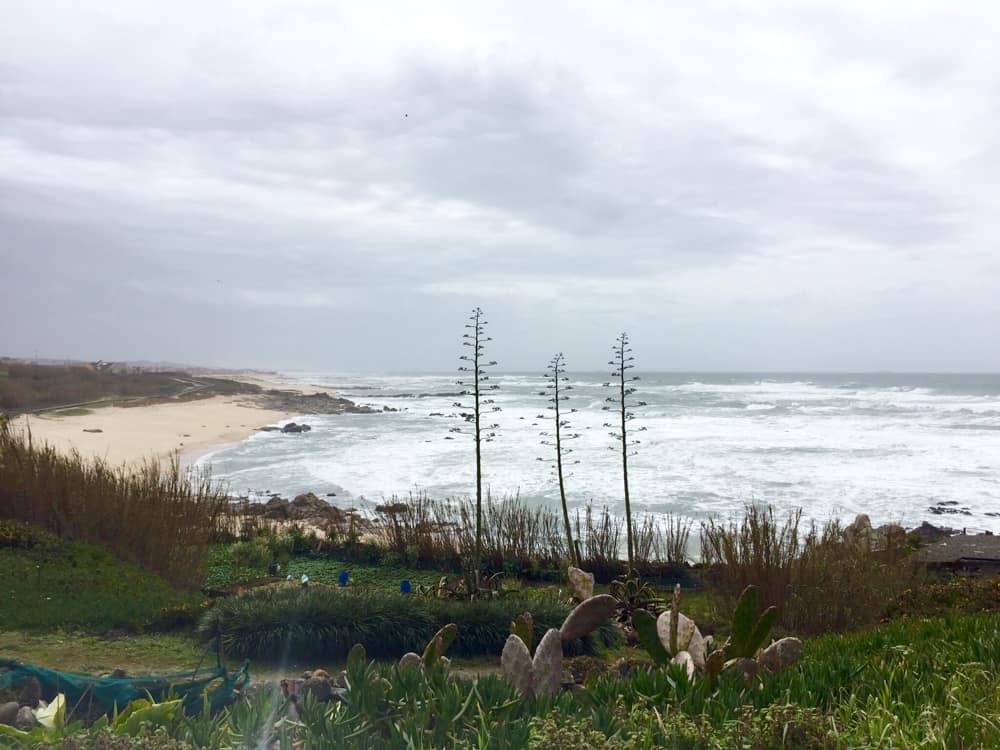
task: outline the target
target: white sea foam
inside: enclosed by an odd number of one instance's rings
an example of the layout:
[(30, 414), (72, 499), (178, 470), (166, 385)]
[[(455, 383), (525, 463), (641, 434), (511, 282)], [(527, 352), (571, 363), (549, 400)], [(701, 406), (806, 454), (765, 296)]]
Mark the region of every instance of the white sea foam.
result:
[[(768, 501), (780, 508), (801, 507), (811, 519), (867, 512), (875, 522), (926, 520), (1000, 531), (1000, 519), (984, 514), (1000, 511), (1000, 378), (993, 376), (721, 376), (643, 375), (636, 397), (649, 405), (635, 410), (634, 436), (642, 441), (629, 465), (635, 507), (699, 518), (737, 512), (745, 501)], [(471, 437), (447, 431), (462, 424), (453, 405), (456, 391), (454, 375), (358, 376), (298, 373), (300, 381), (337, 387), (356, 401), (402, 411), (365, 415), (307, 417), (314, 430), (304, 435), (263, 434), (207, 456), (215, 475), (229, 480), (233, 492), (337, 492), (344, 502), (358, 503), (423, 489), (439, 497), (466, 495), (473, 490)], [(484, 466), (493, 495), (517, 492), (529, 500), (554, 504), (558, 495), (549, 465), (535, 460), (550, 450), (540, 444), (539, 431), (551, 427), (545, 400), (537, 395), (543, 381), (526, 375), (498, 375), (498, 438), (484, 447)], [(606, 375), (573, 375), (573, 431), (581, 436), (573, 441), (572, 474), (567, 483), (572, 505), (579, 507), (589, 500), (617, 511), (621, 505), (620, 456), (605, 424), (615, 416), (604, 411)], [(927, 509), (942, 500), (955, 500), (972, 515), (941, 518)]]

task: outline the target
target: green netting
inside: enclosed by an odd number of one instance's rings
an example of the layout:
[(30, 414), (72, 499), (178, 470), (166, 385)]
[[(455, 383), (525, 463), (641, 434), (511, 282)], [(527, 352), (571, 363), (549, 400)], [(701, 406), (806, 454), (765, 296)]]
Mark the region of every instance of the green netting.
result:
[[(245, 687), (250, 681), (249, 662), (245, 661), (241, 668), (231, 674), (222, 666), (169, 674), (131, 678), (101, 677), (77, 674), (54, 670), (9, 659), (0, 658), (0, 669), (7, 668), (0, 675), (0, 689), (15, 687), (25, 679), (34, 678), (40, 683), (43, 695), (50, 700), (59, 692), (65, 695), (67, 709), (71, 711), (77, 706), (85, 712), (95, 705), (106, 711), (121, 710), (133, 700), (150, 697), (157, 702), (171, 695), (184, 699), (185, 711), (190, 714), (199, 712), (206, 704), (213, 713), (234, 700), (234, 689)], [(210, 683), (222, 678), (220, 684), (209, 690)]]

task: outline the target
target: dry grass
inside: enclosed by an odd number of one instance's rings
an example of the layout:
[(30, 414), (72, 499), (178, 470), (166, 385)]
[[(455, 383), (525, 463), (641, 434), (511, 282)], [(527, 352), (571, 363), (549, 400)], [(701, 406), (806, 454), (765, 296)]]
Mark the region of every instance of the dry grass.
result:
[(707, 567), (706, 576), (714, 589), (730, 604), (749, 583), (758, 587), (761, 608), (774, 605), (779, 608), (779, 623), (788, 630), (803, 634), (841, 631), (876, 622), (882, 618), (887, 606), (900, 594), (918, 583), (922, 575), (922, 569), (911, 561), (903, 539), (875, 534), (856, 534), (835, 519), (820, 527), (813, 523), (805, 530), (801, 529), (801, 510), (792, 511), (783, 519), (776, 518), (772, 507), (747, 506), (741, 519), (723, 523), (712, 520), (703, 525), (701, 535), (703, 561)]
[(200, 582), (203, 560), (215, 527), (227, 504), (227, 497), (207, 476), (189, 477), (174, 459), (165, 468), (151, 461), (136, 469), (113, 466), (100, 459), (84, 459), (77, 451), (65, 456), (49, 446), (36, 446), (28, 432), (18, 431), (0, 417), (0, 517), (18, 519), (49, 530), (63, 538), (106, 546), (122, 559), (150, 569), (175, 585), (196, 587)]

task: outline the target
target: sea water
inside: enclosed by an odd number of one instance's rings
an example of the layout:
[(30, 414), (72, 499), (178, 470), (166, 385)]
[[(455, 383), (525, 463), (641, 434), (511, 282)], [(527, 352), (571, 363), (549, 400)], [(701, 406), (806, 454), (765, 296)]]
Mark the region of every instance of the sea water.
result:
[[(910, 526), (925, 520), (961, 528), (1000, 532), (1000, 375), (792, 374), (641, 373), (634, 400), (647, 402), (632, 409), (631, 436), (638, 440), (629, 457), (630, 493), (634, 511), (678, 514), (696, 520), (730, 517), (750, 502), (769, 503), (781, 512), (800, 507), (805, 517), (821, 521), (835, 515), (847, 519), (866, 512), (875, 524), (897, 522)], [(368, 507), (393, 496), (422, 491), (441, 500), (474, 494), (474, 443), (459, 415), (456, 375), (348, 375), (298, 372), (284, 375), (289, 381), (333, 388), (358, 403), (398, 410), (368, 414), (302, 416), (313, 430), (302, 434), (261, 433), (201, 458), (234, 494), (263, 498), (274, 492), (289, 497), (310, 490), (343, 506)], [(539, 375), (510, 373), (492, 376), (499, 389), (490, 395), (502, 410), (485, 417), (498, 425), (495, 438), (482, 446), (484, 481), (494, 497), (517, 493), (528, 502), (557, 506), (558, 486), (552, 467), (553, 449), (541, 443), (540, 432), (553, 430), (553, 419)], [(604, 374), (571, 373), (564, 409), (574, 435), (565, 474), (570, 509), (591, 503), (619, 514), (623, 509), (620, 447), (605, 424), (619, 418), (604, 409), (613, 393)], [(943, 517), (930, 509), (943, 507), (955, 513)]]

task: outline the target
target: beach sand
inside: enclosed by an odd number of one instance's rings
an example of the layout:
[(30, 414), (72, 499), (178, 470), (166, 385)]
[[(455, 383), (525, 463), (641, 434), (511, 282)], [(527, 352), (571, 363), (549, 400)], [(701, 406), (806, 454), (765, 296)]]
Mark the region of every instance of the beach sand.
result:
[[(206, 399), (141, 406), (94, 408), (90, 414), (75, 416), (32, 415), (17, 417), (14, 426), (30, 428), (33, 440), (50, 444), (60, 451), (78, 450), (82, 455), (102, 458), (113, 464), (137, 464), (147, 459), (165, 459), (178, 452), (183, 465), (188, 465), (214, 447), (243, 440), (253, 434), (261, 427), (300, 415), (259, 407), (254, 396), (215, 396)], [(257, 374), (245, 376), (224, 376), (267, 387), (313, 393), (318, 389), (265, 378)]]

